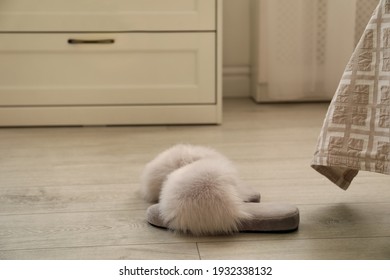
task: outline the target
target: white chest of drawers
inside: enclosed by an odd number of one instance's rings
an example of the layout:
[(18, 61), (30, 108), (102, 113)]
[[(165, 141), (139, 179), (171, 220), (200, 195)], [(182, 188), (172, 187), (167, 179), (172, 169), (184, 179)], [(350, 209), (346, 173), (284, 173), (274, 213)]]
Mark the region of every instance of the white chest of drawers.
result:
[(221, 0), (69, 0), (3, 0), (0, 4), (0, 126), (67, 125), (181, 124), (220, 123), (222, 119), (221, 86)]

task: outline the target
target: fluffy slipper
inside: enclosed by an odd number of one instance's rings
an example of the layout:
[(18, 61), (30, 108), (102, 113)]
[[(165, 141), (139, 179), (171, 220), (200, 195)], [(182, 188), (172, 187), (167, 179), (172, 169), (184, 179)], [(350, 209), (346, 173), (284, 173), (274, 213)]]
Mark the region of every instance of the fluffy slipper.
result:
[[(208, 147), (184, 144), (178, 144), (162, 152), (146, 165), (141, 176), (141, 193), (144, 199), (149, 202), (154, 203), (158, 202), (163, 184), (166, 180), (169, 174), (178, 169), (201, 159), (208, 158), (215, 159), (220, 162), (226, 162), (231, 165), (230, 169), (233, 169), (233, 164), (224, 156), (215, 150)], [(240, 182), (236, 184), (238, 190), (238, 194), (243, 201), (252, 202), (260, 202), (260, 194), (256, 191)], [(238, 174), (235, 174), (236, 180), (238, 180)]]
[(290, 231), (298, 228), (299, 220), (299, 211), (294, 205), (282, 204), (244, 203), (237, 190), (237, 183), (235, 170), (228, 162), (205, 158), (178, 169), (169, 174), (163, 185), (159, 203), (149, 207), (147, 211), (147, 219), (149, 223), (156, 226), (170, 229), (177, 232), (190, 233), (194, 235), (203, 235), (226, 234), (241, 231)]

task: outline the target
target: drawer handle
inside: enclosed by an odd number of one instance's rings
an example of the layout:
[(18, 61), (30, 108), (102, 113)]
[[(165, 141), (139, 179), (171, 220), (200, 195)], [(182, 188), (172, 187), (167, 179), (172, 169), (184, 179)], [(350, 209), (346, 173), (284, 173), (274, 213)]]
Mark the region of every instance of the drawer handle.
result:
[(113, 39), (99, 39), (95, 40), (81, 39), (68, 39), (68, 44), (114, 44), (115, 42), (115, 40)]

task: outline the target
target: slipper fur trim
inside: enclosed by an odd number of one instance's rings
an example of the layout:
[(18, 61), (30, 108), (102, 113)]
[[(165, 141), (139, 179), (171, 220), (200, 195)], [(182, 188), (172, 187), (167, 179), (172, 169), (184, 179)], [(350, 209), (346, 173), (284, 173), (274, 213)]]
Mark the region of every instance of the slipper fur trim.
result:
[(140, 191), (143, 198), (147, 201), (153, 203), (158, 202), (159, 197), (163, 183), (169, 174), (179, 168), (206, 157), (219, 157), (227, 160), (223, 155), (212, 149), (207, 147), (184, 144), (178, 144), (162, 152), (146, 165), (141, 175), (141, 186)]
[[(223, 155), (212, 148), (187, 144), (178, 144), (162, 152), (146, 165), (141, 175), (141, 183), (140, 192), (142, 197), (148, 202), (154, 203), (158, 202), (162, 186), (169, 174), (178, 169), (195, 161), (206, 158), (218, 158), (229, 163), (234, 170), (233, 164)], [(260, 202), (260, 193), (254, 190), (240, 181), (237, 185), (237, 190), (242, 200), (246, 202)]]
[(228, 234), (238, 231), (240, 220), (250, 219), (252, 216), (242, 206), (243, 202), (237, 190), (238, 181), (236, 171), (230, 162), (217, 157), (215, 158), (204, 158), (193, 162), (176, 170), (169, 174), (163, 185), (160, 197), (160, 214), (163, 221), (169, 229), (180, 232), (189, 233), (194, 235), (215, 234)]

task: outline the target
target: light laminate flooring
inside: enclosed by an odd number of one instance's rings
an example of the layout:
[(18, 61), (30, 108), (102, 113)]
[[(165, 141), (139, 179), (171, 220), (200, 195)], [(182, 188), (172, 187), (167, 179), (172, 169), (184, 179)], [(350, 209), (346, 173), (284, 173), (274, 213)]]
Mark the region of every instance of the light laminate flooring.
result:
[[(92, 127), (35, 128), (0, 128), (0, 259), (305, 259), (390, 259), (390, 176), (360, 172), (348, 191), (343, 191), (309, 167), (328, 104), (274, 104), (258, 105), (247, 99), (224, 100), (224, 121), (222, 125)], [(210, 146), (223, 153), (235, 163), (243, 180), (260, 191), (264, 202), (286, 202), (296, 204), (300, 209), (301, 223), (298, 231), (284, 234), (240, 233), (229, 236), (195, 237), (175, 234), (149, 225), (145, 219), (145, 211), (149, 205), (141, 199), (138, 193), (139, 176), (145, 164), (160, 152), (177, 143), (187, 143)]]

